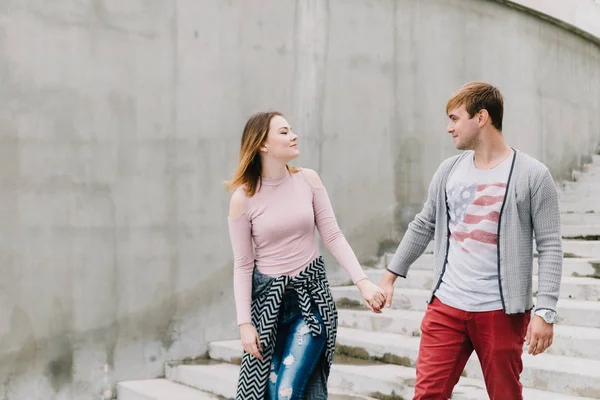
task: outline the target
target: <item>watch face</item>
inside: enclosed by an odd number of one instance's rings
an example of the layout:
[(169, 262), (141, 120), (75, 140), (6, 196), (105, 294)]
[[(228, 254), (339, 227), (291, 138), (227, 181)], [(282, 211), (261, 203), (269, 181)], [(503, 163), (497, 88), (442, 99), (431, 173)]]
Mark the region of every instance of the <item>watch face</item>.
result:
[(557, 314), (555, 311), (549, 310), (541, 310), (535, 314), (543, 318), (545, 322), (552, 324), (556, 321)]
[(550, 324), (554, 324), (557, 318), (557, 314), (555, 311), (544, 309), (537, 311), (534, 314), (540, 316), (545, 322)]

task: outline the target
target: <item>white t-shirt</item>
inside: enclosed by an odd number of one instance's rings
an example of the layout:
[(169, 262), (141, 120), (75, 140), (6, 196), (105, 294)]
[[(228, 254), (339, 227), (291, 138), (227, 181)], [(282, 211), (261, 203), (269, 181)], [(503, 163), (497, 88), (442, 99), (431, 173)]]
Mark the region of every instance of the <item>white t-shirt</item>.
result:
[(439, 287), (435, 294), (443, 304), (466, 311), (490, 311), (502, 309), (502, 305), (498, 279), (497, 233), (500, 213), (504, 199), (514, 153), (492, 170), (479, 170), (474, 165), (474, 152), (461, 160), (453, 169), (447, 182), (446, 189), (449, 217), (450, 239), (446, 269)]

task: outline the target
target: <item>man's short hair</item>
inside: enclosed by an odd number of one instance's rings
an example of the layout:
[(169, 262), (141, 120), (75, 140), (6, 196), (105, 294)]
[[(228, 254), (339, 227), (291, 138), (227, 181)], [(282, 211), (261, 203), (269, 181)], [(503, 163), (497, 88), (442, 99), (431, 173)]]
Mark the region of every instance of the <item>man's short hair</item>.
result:
[(503, 97), (499, 89), (485, 82), (472, 82), (463, 86), (458, 92), (454, 93), (447, 103), (446, 110), (447, 115), (452, 110), (459, 108), (464, 104), (467, 112), (471, 118), (482, 109), (486, 109), (492, 121), (492, 125), (500, 131), (502, 131), (503, 109)]

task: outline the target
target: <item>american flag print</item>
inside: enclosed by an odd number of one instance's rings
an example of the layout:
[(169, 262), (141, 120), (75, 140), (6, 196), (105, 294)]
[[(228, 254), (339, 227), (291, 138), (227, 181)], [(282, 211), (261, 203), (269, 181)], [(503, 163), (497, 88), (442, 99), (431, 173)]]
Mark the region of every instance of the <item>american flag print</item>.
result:
[(506, 191), (506, 183), (502, 182), (483, 184), (472, 184), (458, 183), (452, 187), (448, 194), (450, 222), (451, 241), (460, 246), (461, 250), (467, 253), (477, 253), (489, 251), (496, 251), (499, 216)]

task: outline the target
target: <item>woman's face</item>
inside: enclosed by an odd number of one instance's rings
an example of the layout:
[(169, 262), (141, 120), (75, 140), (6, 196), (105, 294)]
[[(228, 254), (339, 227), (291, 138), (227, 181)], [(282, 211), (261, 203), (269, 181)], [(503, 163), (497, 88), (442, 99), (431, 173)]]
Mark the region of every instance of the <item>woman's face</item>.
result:
[(281, 116), (276, 116), (271, 119), (269, 131), (261, 149), (263, 156), (270, 157), (280, 160), (286, 163), (300, 155), (297, 144), (297, 140), (298, 136), (292, 131), (286, 119)]

